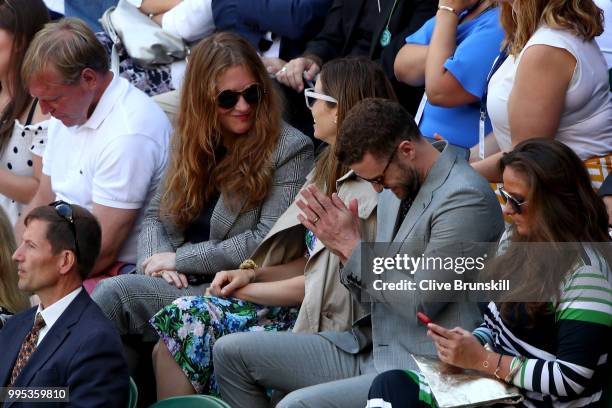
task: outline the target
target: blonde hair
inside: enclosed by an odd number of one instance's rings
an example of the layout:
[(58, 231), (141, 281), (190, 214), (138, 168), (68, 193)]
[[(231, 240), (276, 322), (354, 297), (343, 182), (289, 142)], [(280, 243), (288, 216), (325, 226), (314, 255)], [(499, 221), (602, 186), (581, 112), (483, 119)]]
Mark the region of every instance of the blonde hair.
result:
[(0, 306), (3, 307), (13, 313), (17, 313), (28, 308), (29, 304), (27, 296), (17, 288), (17, 283), (18, 278), (16, 264), (12, 259), (12, 255), (16, 249), (16, 242), (13, 233), (13, 228), (4, 210), (0, 206)]
[[(281, 123), (279, 103), (268, 73), (256, 52), (249, 43), (237, 35), (221, 32), (205, 38), (192, 49), (182, 88), (177, 128), (173, 137), (172, 155), (167, 173), (159, 214), (171, 216), (176, 224), (184, 228), (201, 212), (217, 190), (223, 194), (225, 200), (233, 210), (249, 211), (265, 199), (271, 186), (274, 168), (272, 160), (280, 133)], [(217, 111), (217, 81), (224, 72), (234, 66), (243, 66), (250, 72), (263, 89), (263, 94), (256, 108), (254, 126), (245, 134), (240, 136), (239, 141), (220, 159), (218, 151), (222, 146), (222, 130)]]
[[(331, 96), (337, 100), (337, 129), (340, 129), (344, 119), (352, 107), (365, 98), (383, 98), (396, 101), (396, 97), (391, 84), (380, 65), (364, 57), (346, 57), (330, 61), (323, 66), (319, 79), (322, 84), (322, 90), (324, 94)], [(313, 182), (330, 196), (336, 191), (336, 180), (343, 176), (350, 168), (341, 163), (334, 153), (335, 145), (335, 140), (325, 150), (320, 153), (316, 163), (313, 178)], [(330, 106), (334, 106), (332, 102), (325, 102)]]
[(500, 21), (506, 35), (503, 46), (507, 46), (510, 55), (518, 55), (538, 28), (542, 25), (552, 28), (565, 30), (581, 38), (586, 42), (603, 33), (603, 13), (592, 0), (515, 0), (513, 4), (505, 3), (501, 4)]
[(46, 24), (43, 29), (37, 33), (29, 47), (24, 59), (21, 73), (24, 81), (27, 85), (30, 79), (47, 68), (53, 67), (67, 85), (78, 83), (82, 70), (89, 68), (99, 73), (106, 73), (109, 69), (109, 61), (108, 56), (103, 46), (84, 22), (77, 18), (64, 18), (58, 21)]

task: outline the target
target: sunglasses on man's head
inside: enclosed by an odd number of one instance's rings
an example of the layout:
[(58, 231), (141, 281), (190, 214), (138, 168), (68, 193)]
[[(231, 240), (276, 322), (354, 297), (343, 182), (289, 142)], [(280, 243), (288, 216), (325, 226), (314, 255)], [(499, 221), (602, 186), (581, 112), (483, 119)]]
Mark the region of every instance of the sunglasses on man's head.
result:
[(73, 236), (75, 247), (75, 254), (78, 261), (80, 255), (77, 238), (72, 206), (68, 203), (61, 200), (53, 202), (48, 205), (54, 208), (58, 215), (68, 222)]
[(234, 107), (238, 102), (241, 95), (249, 105), (257, 104), (260, 102), (262, 97), (265, 92), (259, 84), (256, 83), (249, 86), (242, 91), (237, 91), (227, 90), (220, 92), (217, 96), (217, 105), (221, 108), (226, 109), (230, 109)]
[(520, 207), (527, 203), (524, 199), (519, 199), (511, 195), (507, 192), (505, 191), (503, 187), (499, 187), (498, 190), (503, 200), (504, 204), (506, 204), (509, 202), (512, 208), (515, 213), (520, 214), (522, 213), (522, 208)]

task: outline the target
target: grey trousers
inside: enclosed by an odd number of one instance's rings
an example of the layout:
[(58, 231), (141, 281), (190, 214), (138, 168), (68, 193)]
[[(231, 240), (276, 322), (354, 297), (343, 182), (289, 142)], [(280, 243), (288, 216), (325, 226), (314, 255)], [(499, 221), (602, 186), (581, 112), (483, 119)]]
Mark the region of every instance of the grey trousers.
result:
[(129, 274), (121, 275), (100, 281), (92, 294), (92, 298), (98, 305), (104, 313), (116, 326), (120, 335), (142, 335), (142, 341), (156, 341), (157, 335), (153, 328), (149, 325), (148, 320), (162, 308), (181, 296), (203, 295), (208, 285), (190, 286), (184, 289), (179, 289), (158, 277), (152, 277), (140, 274)]
[(279, 408), (299, 407), (334, 408), (352, 408), (365, 406), (370, 385), (376, 376), (375, 372), (363, 373), (361, 368), (373, 366), (367, 362), (371, 359), (371, 352), (359, 355), (350, 354), (341, 350), (328, 340), (316, 334), (253, 332), (249, 333), (237, 333), (221, 337), (214, 345), (213, 356), (216, 376), (223, 399), (233, 407), (266, 408), (272, 406), (266, 394), (266, 389), (273, 389), (287, 395), (277, 404)]

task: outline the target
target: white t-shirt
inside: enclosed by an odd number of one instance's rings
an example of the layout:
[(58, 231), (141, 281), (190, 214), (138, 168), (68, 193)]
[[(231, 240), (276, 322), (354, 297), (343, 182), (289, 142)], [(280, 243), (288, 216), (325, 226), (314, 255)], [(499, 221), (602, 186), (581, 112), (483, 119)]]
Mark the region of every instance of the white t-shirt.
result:
[[(41, 157), (45, 149), (47, 140), (47, 131), (48, 121), (44, 121), (36, 124), (32, 124), (25, 126), (21, 124), (17, 119), (15, 123), (11, 136), (0, 155), (0, 166), (18, 176), (31, 176), (34, 174), (33, 161), (33, 155)], [(20, 215), (23, 204), (16, 201), (4, 195), (0, 194), (0, 206), (6, 213), (13, 226), (17, 221)]]
[(212, 11), (211, 0), (184, 0), (162, 15), (162, 26), (163, 30), (180, 37), (189, 42), (196, 41), (213, 32), (215, 28)]
[[(192, 42), (197, 41), (214, 31), (215, 27), (212, 10), (212, 0), (183, 0), (167, 12), (163, 14), (161, 26), (163, 30), (181, 38), (188, 42)], [(172, 84), (175, 89), (180, 89), (186, 70), (186, 60), (179, 60), (170, 64)]]
[(45, 5), (51, 10), (60, 14), (65, 14), (65, 4), (64, 0), (44, 0)]
[(606, 60), (608, 68), (612, 68), (612, 0), (594, 0), (596, 5), (603, 10), (604, 14), (604, 33), (599, 36), (595, 39), (599, 46)]
[(113, 208), (141, 210), (131, 233), (121, 249), (118, 260), (130, 263), (136, 263), (137, 242), (144, 210), (157, 186), (166, 165), (171, 127), (166, 116), (157, 104), (123, 78), (114, 77), (87, 122), (79, 126), (67, 127), (54, 117), (50, 121), (48, 135), (48, 145), (43, 156), (43, 173), (50, 176), (53, 191), (58, 199), (83, 206), (91, 211), (94, 203)]
[(609, 91), (607, 66), (600, 50), (595, 41), (585, 42), (567, 31), (541, 27), (532, 36), (516, 59), (510, 56), (492, 77), (488, 89), (487, 109), (498, 144), (502, 151), (512, 150), (509, 122), (508, 107), (509, 96), (513, 87), (516, 72), (523, 54), (528, 47), (539, 44), (565, 49), (575, 57), (577, 62), (566, 96), (564, 110), (562, 114), (556, 139), (568, 145), (583, 160), (596, 156), (604, 155), (612, 150), (612, 108)]

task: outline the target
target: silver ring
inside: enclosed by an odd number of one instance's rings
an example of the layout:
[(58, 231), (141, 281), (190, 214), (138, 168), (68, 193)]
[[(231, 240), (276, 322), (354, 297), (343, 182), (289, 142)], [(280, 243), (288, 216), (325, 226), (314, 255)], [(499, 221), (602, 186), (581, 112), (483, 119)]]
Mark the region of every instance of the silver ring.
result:
[(315, 219), (311, 221), (315, 226), (316, 224), (320, 219), (319, 215), (318, 217), (317, 215)]
[(281, 68), (281, 72), (286, 72), (288, 68), (287, 69), (287, 65), (286, 65)]

